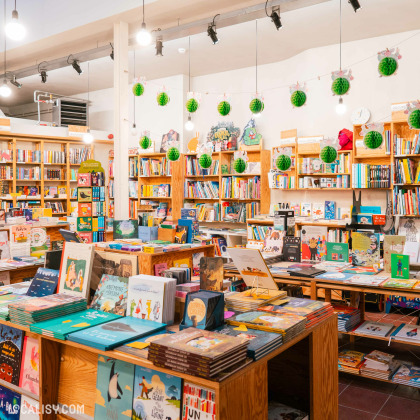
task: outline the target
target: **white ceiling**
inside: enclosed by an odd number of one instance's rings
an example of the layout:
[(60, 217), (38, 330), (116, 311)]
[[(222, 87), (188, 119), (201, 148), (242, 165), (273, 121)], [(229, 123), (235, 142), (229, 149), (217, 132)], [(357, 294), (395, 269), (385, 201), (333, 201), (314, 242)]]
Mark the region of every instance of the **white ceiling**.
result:
[[(284, 60), (308, 49), (337, 43), (339, 39), (339, 0), (334, 0), (282, 14), (283, 30), (277, 31), (269, 18), (258, 20), (259, 63), (264, 64)], [(413, 30), (420, 29), (419, 0), (359, 0), (363, 8), (355, 14), (346, 0), (342, 0), (343, 14), (343, 42)], [(191, 68), (192, 76), (197, 76), (255, 65), (255, 22), (248, 22), (218, 30), (220, 42), (213, 46), (205, 33), (191, 37)], [(13, 94), (11, 98), (0, 100), (0, 106), (11, 106), (31, 102), (33, 98), (33, 90), (38, 89), (66, 95), (71, 95), (87, 91), (87, 70), (80, 76), (70, 67), (48, 72), (48, 84), (40, 84), (40, 76), (32, 76), (21, 80), (23, 87), (19, 90), (13, 87)], [(148, 80), (188, 72), (188, 54), (178, 54), (178, 47), (188, 47), (188, 38), (164, 42), (163, 57), (155, 56), (154, 45), (136, 51), (137, 76), (144, 75)], [(95, 90), (113, 87), (113, 61), (107, 57), (90, 62), (90, 89)], [(113, 4), (118, 2), (89, 0), (83, 3), (105, 3), (103, 12), (95, 11), (95, 18), (111, 13)], [(118, 3), (129, 9), (136, 2), (127, 0)], [(82, 0), (73, 0), (72, 3), (82, 4)], [(29, 0), (20, 0), (20, 3), (33, 3)], [(57, 23), (50, 31), (59, 30)], [(73, 11), (71, 19), (76, 20), (77, 16)], [(48, 0), (43, 3), (64, 2)], [(87, 63), (82, 63), (82, 68), (87, 69)], [(133, 76), (130, 64), (130, 81)], [(157, 6), (159, 1), (152, 5)]]

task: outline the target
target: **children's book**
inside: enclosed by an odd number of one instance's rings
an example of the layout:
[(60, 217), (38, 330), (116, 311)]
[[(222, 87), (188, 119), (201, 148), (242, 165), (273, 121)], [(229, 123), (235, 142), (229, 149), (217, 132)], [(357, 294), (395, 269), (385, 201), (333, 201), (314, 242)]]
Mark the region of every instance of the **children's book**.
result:
[(0, 231), (0, 259), (8, 259), (11, 257), (10, 254), (10, 250), (7, 231)]
[(172, 375), (150, 369), (140, 366), (136, 366), (135, 370), (134, 391), (134, 396), (132, 404), (133, 409), (132, 416), (132, 420), (149, 419), (179, 419), (181, 415), (181, 403), (182, 379)]
[(91, 217), (92, 215), (92, 203), (78, 203), (78, 217)]
[(91, 174), (89, 173), (78, 173), (78, 177), (77, 175), (78, 181), (77, 186), (80, 187), (90, 187), (91, 185)]
[(187, 239), (188, 230), (188, 226), (177, 226), (175, 236), (175, 243), (184, 244), (186, 243)]
[(135, 365), (123, 361), (112, 359), (99, 354), (97, 369), (96, 394), (94, 420), (126, 420), (131, 418), (132, 414), (133, 391), (134, 379)]
[(325, 207), (324, 203), (313, 203), (312, 206), (312, 215), (313, 219), (323, 219), (325, 215)]
[(420, 242), (420, 220), (415, 218), (400, 218), (399, 222), (398, 235), (406, 236), (406, 242)]
[(410, 279), (410, 274), (409, 270), (410, 266), (410, 259), (408, 255), (400, 254), (391, 254), (391, 277), (394, 279)]
[(312, 203), (302, 203), (301, 206), (301, 216), (304, 217), (311, 217), (312, 215)]
[(92, 231), (93, 223), (92, 217), (78, 217), (77, 220), (77, 231), (80, 232), (90, 232)]
[(182, 420), (192, 420), (196, 419), (205, 420), (216, 420), (216, 395), (215, 391), (208, 389), (186, 381), (184, 381), (183, 390), (183, 401), (182, 408), (183, 406)]
[(92, 196), (92, 188), (90, 187), (78, 187), (77, 190), (77, 198), (79, 203), (86, 202), (91, 202), (93, 201)]
[(167, 268), (167, 263), (158, 263), (154, 265), (154, 270), (155, 276), (162, 276), (162, 274), (168, 267)]
[(37, 271), (26, 294), (29, 296), (38, 297), (44, 296), (51, 295), (56, 293), (58, 284), (59, 276), (59, 270), (50, 269), (41, 267)]
[(338, 362), (343, 365), (353, 367), (358, 367), (362, 363), (364, 359), (366, 354), (364, 353), (352, 350), (344, 350), (339, 353), (338, 358)]
[(23, 339), (23, 331), (6, 325), (0, 324), (0, 379), (17, 386), (19, 385), (19, 378), (21, 366)]
[(332, 220), (336, 219), (336, 202), (334, 201), (325, 201), (325, 219), (328, 220)]
[(385, 323), (370, 321), (365, 321), (364, 323), (357, 328), (356, 332), (362, 334), (379, 336), (384, 337), (388, 335), (390, 331), (394, 328), (394, 324)]
[[(384, 238), (383, 250), (384, 250), (383, 254), (384, 258), (384, 271), (390, 274), (391, 270), (391, 254), (401, 254), (404, 252), (406, 240), (405, 236), (399, 235), (385, 235)], [(417, 260), (412, 260), (415, 261)]]
[(379, 234), (370, 232), (352, 232), (352, 263), (354, 266), (373, 267), (378, 269), (380, 266), (380, 245)]
[(20, 414), (21, 395), (3, 386), (0, 386), (0, 415), (2, 420), (19, 420)]
[(300, 262), (301, 260), (301, 238), (292, 236), (285, 236), (283, 242), (283, 253), (284, 259), (285, 261), (294, 262)]
[(327, 252), (326, 261), (349, 262), (349, 247), (348, 243), (328, 242), (327, 241), (326, 245)]
[(392, 334), (393, 337), (403, 340), (420, 343), (420, 326), (413, 324), (401, 324)]
[(20, 387), (32, 393), (32, 394), (39, 395), (39, 345), (38, 339), (26, 336), (24, 339), (24, 342), (22, 354), (22, 363), (21, 367), (19, 383), (19, 387)]
[(113, 239), (128, 239), (137, 238), (138, 234), (138, 220), (117, 220), (113, 219)]
[(128, 278), (104, 274), (98, 286), (91, 304), (90, 308), (101, 311), (108, 312), (124, 316), (126, 315), (127, 305), (128, 282)]
[(320, 261), (325, 259), (326, 253), (326, 242), (328, 231), (327, 227), (317, 226), (303, 226), (301, 231), (302, 251), (302, 260)]
[(27, 396), (22, 394), (21, 397), (21, 409), (20, 420), (40, 420), (39, 402)]
[(217, 291), (221, 291), (223, 288), (223, 257), (203, 257), (200, 261), (200, 289), (204, 290)]
[(205, 257), (204, 256), (204, 252), (200, 252), (196, 253), (193, 253), (192, 263), (193, 263), (192, 271), (192, 275), (195, 276), (199, 276), (200, 274), (200, 264), (201, 258)]
[(397, 288), (402, 288), (411, 289), (414, 287), (418, 280), (395, 279), (388, 279), (386, 282), (382, 283), (382, 287)]
[(286, 234), (286, 230), (277, 230), (269, 227), (266, 232), (264, 239), (264, 243), (263, 252), (268, 252), (283, 253), (283, 241)]
[(410, 261), (415, 262), (419, 262), (419, 258), (420, 244), (419, 242), (406, 242), (404, 246), (404, 250), (402, 252), (398, 252), (398, 253), (402, 253), (407, 255), (410, 257)]
[(316, 276), (316, 278), (321, 279), (339, 281), (346, 281), (352, 278), (353, 274), (346, 273), (340, 272), (326, 272), (326, 273)]

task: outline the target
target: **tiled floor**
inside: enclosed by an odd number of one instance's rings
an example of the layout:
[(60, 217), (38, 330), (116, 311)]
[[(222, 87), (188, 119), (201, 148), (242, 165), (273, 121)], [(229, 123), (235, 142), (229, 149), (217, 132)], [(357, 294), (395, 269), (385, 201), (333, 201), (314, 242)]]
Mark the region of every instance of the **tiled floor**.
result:
[(420, 389), (416, 389), (363, 378), (358, 378), (340, 373), (339, 382), (339, 420), (389, 420), (394, 419), (403, 420), (420, 420)]

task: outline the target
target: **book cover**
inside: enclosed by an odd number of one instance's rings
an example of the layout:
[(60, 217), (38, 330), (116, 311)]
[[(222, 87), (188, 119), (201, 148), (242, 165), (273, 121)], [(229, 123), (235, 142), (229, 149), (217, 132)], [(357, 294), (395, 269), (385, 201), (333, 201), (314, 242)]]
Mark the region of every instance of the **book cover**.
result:
[(385, 235), (384, 238), (383, 248), (384, 266), (384, 271), (390, 274), (391, 270), (391, 254), (396, 254), (394, 253), (400, 254), (404, 252), (404, 248), (405, 246), (406, 240), (405, 236), (399, 235)]
[(187, 256), (187, 258), (174, 259), (173, 263), (173, 267), (182, 268), (189, 268), (190, 264), (190, 260)]
[(78, 203), (78, 214), (79, 218), (90, 217), (92, 216), (92, 203)]
[(203, 257), (200, 261), (200, 289), (204, 290), (217, 291), (221, 291), (223, 288), (223, 281), (224, 277), (223, 272), (223, 257)]
[(349, 262), (349, 247), (348, 243), (328, 242), (326, 244), (327, 253), (326, 257), (326, 261)]
[(19, 420), (20, 414), (21, 395), (3, 386), (0, 386), (0, 409), (1, 407), (0, 413), (2, 420)]
[(393, 332), (393, 336), (400, 339), (405, 340), (419, 342), (420, 344), (420, 328), (418, 325), (410, 324), (401, 324), (397, 330)]
[(389, 332), (394, 328), (393, 324), (384, 323), (371, 321), (366, 321), (356, 329), (357, 333), (369, 335), (375, 335), (383, 337), (387, 336)]
[(302, 248), (302, 260), (322, 261), (326, 255), (326, 240), (328, 232), (328, 228), (320, 226), (302, 226), (301, 234)]
[(313, 203), (312, 206), (312, 217), (315, 219), (324, 219), (325, 214), (325, 210), (324, 203)]
[(117, 314), (122, 316), (126, 316), (127, 304), (128, 282), (128, 278), (104, 274), (101, 279), (90, 306), (91, 309)]
[(417, 280), (397, 279), (388, 279), (388, 280), (383, 283), (382, 282), (382, 287), (397, 288), (401, 288), (412, 289), (415, 285), (417, 282)]
[(338, 358), (339, 364), (352, 367), (357, 367), (362, 363), (364, 359), (366, 354), (364, 353), (352, 350), (344, 350), (339, 353)]
[(204, 256), (204, 252), (199, 252), (197, 253), (193, 253), (192, 262), (192, 276), (199, 276), (200, 274), (200, 264), (201, 258), (205, 257)]
[(128, 239), (137, 238), (138, 234), (138, 220), (117, 220), (113, 219), (113, 239)]
[(183, 393), (182, 420), (193, 420), (197, 419), (202, 420), (216, 420), (216, 395), (215, 391), (200, 386), (184, 380)]
[(71, 242), (65, 242), (62, 257), (60, 268), (59, 293), (71, 294), (72, 295), (87, 298), (89, 293), (91, 271), (93, 259), (94, 245), (90, 244), (83, 244)]
[(416, 242), (406, 242), (404, 246), (404, 250), (397, 253), (402, 253), (407, 255), (410, 257), (410, 261), (414, 262), (420, 262), (418, 261), (419, 259), (420, 243)]
[(380, 247), (379, 234), (370, 232), (352, 232), (352, 263), (354, 266), (373, 267), (379, 269), (380, 263)]
[(91, 202), (93, 201), (92, 196), (92, 188), (90, 187), (78, 187), (77, 190), (77, 196), (78, 202), (82, 203), (85, 202)]
[(21, 397), (21, 409), (20, 420), (40, 420), (39, 402), (27, 396), (22, 394)]
[(20, 387), (36, 395), (39, 395), (39, 348), (38, 339), (26, 336), (24, 339), (24, 343), (22, 355), (22, 363), (19, 382), (19, 387)]
[(24, 331), (10, 327), (6, 325), (0, 324), (0, 379), (17, 386), (19, 385), (19, 379), (21, 366), (23, 339)]
[(155, 276), (162, 276), (162, 274), (168, 267), (167, 268), (167, 263), (158, 263), (154, 265), (154, 272)]
[(91, 232), (78, 232), (78, 235), (83, 242), (85, 244), (89, 244), (93, 242), (93, 233)]
[(185, 244), (187, 240), (188, 227), (186, 226), (177, 226), (175, 236), (175, 243)]
[(410, 279), (410, 274), (409, 270), (410, 266), (410, 259), (408, 255), (400, 254), (391, 254), (391, 277), (394, 279)]
[(181, 410), (181, 401), (182, 379), (172, 375), (150, 369), (140, 366), (136, 366), (135, 371), (133, 407), (132, 420), (155, 419), (169, 419), (176, 420), (180, 418)]
[(80, 187), (90, 187), (91, 185), (91, 174), (89, 173), (78, 173), (77, 176), (77, 186)]
[(80, 232), (91, 232), (92, 230), (92, 217), (78, 217), (77, 220), (77, 231)]
[(301, 216), (304, 217), (311, 217), (312, 215), (312, 203), (302, 203), (301, 206)]
[(58, 284), (59, 276), (59, 270), (55, 270), (41, 267), (37, 271), (29, 287), (27, 292), (27, 296), (38, 297), (44, 296), (51, 295), (56, 293)]
[(294, 262), (300, 262), (301, 260), (301, 238), (297, 237), (289, 236), (285, 236), (283, 240), (283, 253), (284, 259), (285, 261)]
[(316, 278), (320, 279), (331, 280), (339, 281), (343, 281), (343, 282), (352, 278), (354, 274), (339, 272), (327, 272), (316, 276)]
[(420, 242), (420, 219), (412, 218), (400, 218), (399, 222), (398, 235), (406, 236), (406, 242)]
[(263, 252), (268, 252), (283, 253), (283, 242), (286, 235), (286, 231), (277, 230), (273, 228), (269, 227), (266, 232), (264, 239), (264, 243)]
[(131, 417), (132, 413), (133, 392), (135, 365), (123, 361), (112, 359), (99, 355), (97, 369), (96, 394), (94, 420), (126, 420)]
[(286, 303), (282, 305), (277, 303), (277, 301), (271, 302), (270, 304), (260, 307), (259, 310), (270, 312), (277, 312), (281, 313), (286, 312), (293, 313), (300, 316), (307, 316), (324, 308), (329, 307), (329, 303), (307, 299), (302, 298), (290, 297)]
[(9, 259), (11, 258), (10, 253), (10, 249), (9, 244), (8, 235), (7, 231), (0, 231), (0, 259)]
[(336, 219), (336, 202), (334, 201), (325, 201), (325, 219), (328, 220), (332, 220)]

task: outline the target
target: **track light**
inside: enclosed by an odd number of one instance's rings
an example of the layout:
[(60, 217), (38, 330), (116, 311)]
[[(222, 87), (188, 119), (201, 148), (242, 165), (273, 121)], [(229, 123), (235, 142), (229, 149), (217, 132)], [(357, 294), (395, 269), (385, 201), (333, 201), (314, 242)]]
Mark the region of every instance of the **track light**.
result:
[(17, 41), (21, 40), (25, 37), (26, 31), (25, 27), (19, 22), (18, 17), (19, 19), (18, 12), (16, 9), (16, 0), (15, 1), (15, 7), (13, 11), (12, 12), (12, 20), (5, 27), (5, 32), (7, 36), (8, 37), (13, 40)]
[(0, 86), (0, 96), (4, 98), (8, 97), (10, 96), (12, 92), (10, 88), (7, 84), (7, 80), (5, 79), (4, 78), (2, 86)]
[[(79, 75), (83, 73), (83, 71), (80, 66), (79, 63), (79, 61), (73, 58), (69, 58), (73, 56), (71, 54), (67, 59), (67, 63), (70, 64), (71, 64), (74, 69)], [(72, 61), (69, 61), (70, 60)]]
[(136, 38), (138, 44), (142, 46), (146, 46), (150, 44), (152, 38), (150, 33), (146, 28), (146, 26), (144, 18), (145, 17), (144, 10), (144, 0), (143, 1), (143, 19), (140, 31), (137, 33)]
[(357, 12), (357, 10), (361, 9), (361, 8), (360, 4), (358, 0), (349, 0), (348, 3), (350, 3), (354, 10), (354, 12)]
[[(47, 81), (47, 75), (48, 77), (46, 70), (46, 65), (48, 64), (45, 60), (38, 65), (38, 71), (41, 77), (41, 82), (45, 84)], [(42, 66), (43, 63), (45, 63), (45, 66)]]
[(155, 44), (156, 52), (155, 56), (163, 56), (163, 42), (162, 37), (158, 37), (156, 40), (156, 46)]
[(340, 115), (342, 115), (346, 113), (347, 109), (346, 105), (344, 104), (342, 96), (341, 98), (340, 96), (339, 101), (336, 107), (336, 113)]
[(21, 88), (22, 86), (23, 85), (16, 80), (16, 75), (13, 75), (13, 77), (11, 81), (9, 82), (13, 85), (18, 88)]
[(191, 118), (191, 115), (189, 115), (187, 120), (185, 124), (185, 129), (188, 131), (192, 131), (194, 128), (194, 124)]
[(215, 20), (217, 16), (220, 16), (220, 14), (218, 14), (214, 16), (213, 21), (208, 27), (207, 32), (211, 39), (214, 45), (218, 43), (219, 41), (216, 30)]
[(114, 59), (114, 48), (112, 44), (113, 43), (110, 43), (112, 50), (110, 54), (110, 57), (113, 61)]
[(275, 10), (273, 7), (271, 15), (268, 14), (267, 9), (268, 0), (267, 0), (265, 6), (265, 10), (267, 17), (270, 17), (276, 28), (278, 31), (281, 27), (282, 29), (282, 25), (280, 17), (280, 7), (275, 8)]

